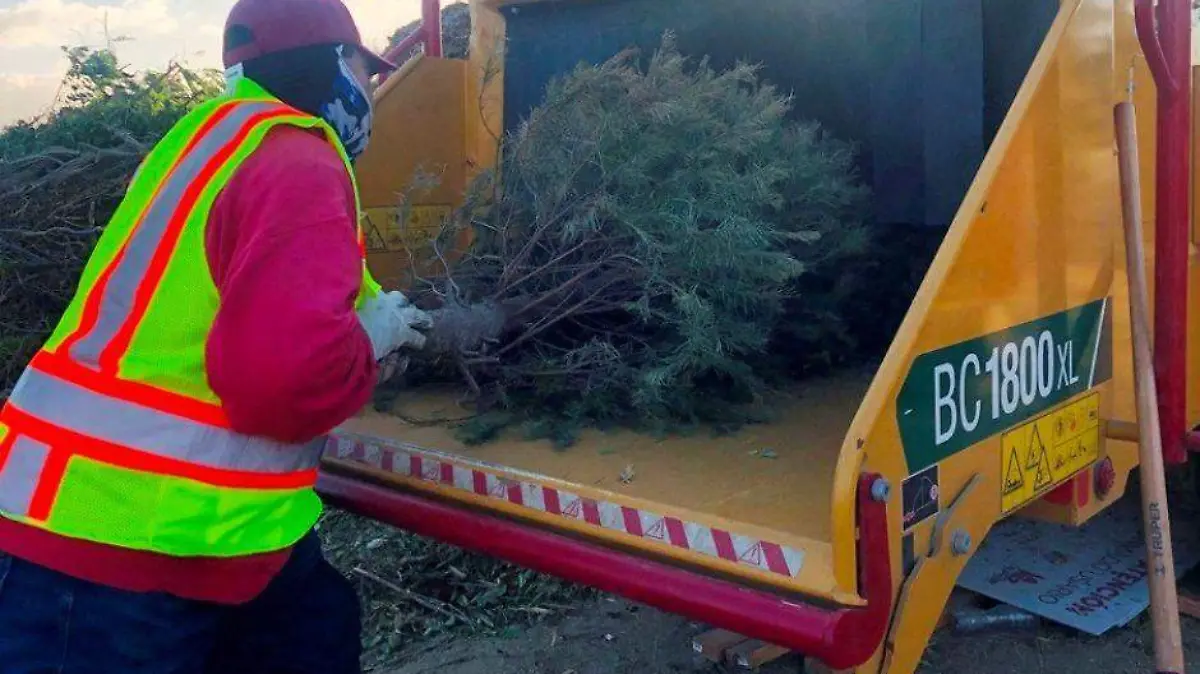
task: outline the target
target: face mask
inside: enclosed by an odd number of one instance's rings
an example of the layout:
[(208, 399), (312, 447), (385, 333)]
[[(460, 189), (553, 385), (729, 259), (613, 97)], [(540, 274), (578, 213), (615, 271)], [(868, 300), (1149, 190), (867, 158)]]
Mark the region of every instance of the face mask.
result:
[(338, 46), (337, 50), (338, 60), (338, 74), (334, 81), (332, 97), (320, 107), (320, 115), (337, 133), (346, 152), (353, 162), (365, 151), (369, 141), (372, 122), (372, 99), (353, 73), (343, 54), (344, 47)]

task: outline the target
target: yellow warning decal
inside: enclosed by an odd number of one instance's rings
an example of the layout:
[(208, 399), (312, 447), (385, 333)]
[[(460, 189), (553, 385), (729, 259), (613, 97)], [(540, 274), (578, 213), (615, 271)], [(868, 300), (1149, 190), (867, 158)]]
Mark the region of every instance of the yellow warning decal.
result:
[(1003, 436), (1001, 461), (1002, 489), (1001, 510), (1006, 514), (1034, 500), (1099, 459), (1100, 441), (1099, 394), (1092, 394), (1010, 431)]
[(400, 222), (401, 209), (397, 207), (374, 208), (364, 211), (364, 228), (367, 234), (368, 248), (369, 252), (403, 251), (418, 248), (438, 234), (445, 220), (452, 214), (451, 206), (413, 206), (408, 209), (406, 221)]

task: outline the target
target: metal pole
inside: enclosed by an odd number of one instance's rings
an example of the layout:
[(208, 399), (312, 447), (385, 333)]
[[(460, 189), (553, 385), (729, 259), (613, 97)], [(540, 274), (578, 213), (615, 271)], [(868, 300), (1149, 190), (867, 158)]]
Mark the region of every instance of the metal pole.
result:
[(1191, 136), (1191, 9), (1189, 0), (1135, 0), (1138, 36), (1158, 89), (1156, 167), (1154, 356), (1164, 457), (1168, 464), (1180, 464), (1186, 460), (1186, 404), (1188, 268), (1190, 242)]
[(422, 11), (422, 29), (425, 37), (424, 52), (427, 57), (442, 57), (443, 53), (441, 14), (440, 0), (423, 0)]

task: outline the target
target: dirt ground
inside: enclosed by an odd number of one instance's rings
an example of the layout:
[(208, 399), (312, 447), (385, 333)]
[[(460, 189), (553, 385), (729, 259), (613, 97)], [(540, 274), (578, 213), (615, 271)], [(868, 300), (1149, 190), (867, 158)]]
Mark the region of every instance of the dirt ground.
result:
[[(562, 617), (499, 637), (441, 639), (410, 650), (404, 656), (405, 665), (386, 674), (666, 674), (729, 671), (698, 660), (691, 650), (691, 638), (705, 630), (703, 626), (620, 600), (604, 599), (584, 604)], [(1127, 628), (1112, 631), (1100, 638), (1085, 637), (1045, 623), (1035, 631), (1001, 632), (978, 635), (939, 634), (927, 653), (919, 674), (1145, 674), (1152, 671), (1148, 620), (1143, 617)], [(1200, 674), (1200, 622), (1185, 619), (1184, 627), (1190, 673)], [(795, 674), (803, 671), (799, 658), (789, 658), (759, 670), (764, 674)]]

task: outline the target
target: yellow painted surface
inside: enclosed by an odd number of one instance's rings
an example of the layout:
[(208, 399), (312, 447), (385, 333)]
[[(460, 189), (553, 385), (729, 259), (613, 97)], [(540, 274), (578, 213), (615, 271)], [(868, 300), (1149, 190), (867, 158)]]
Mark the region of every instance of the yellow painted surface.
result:
[[(1156, 90), (1139, 46), (1134, 27), (1132, 1), (1122, 0), (1114, 4), (1114, 58), (1113, 101), (1128, 99), (1132, 77), (1133, 99), (1136, 105), (1140, 155), (1145, 247), (1148, 257), (1148, 282), (1153, 294), (1154, 215), (1155, 209)], [(1113, 378), (1105, 395), (1109, 406), (1106, 418), (1132, 422), (1136, 421), (1129, 321), (1128, 286), (1125, 273), (1125, 248), (1123, 236), (1119, 229), (1114, 245), (1112, 291), (1114, 313)], [(1093, 493), (1087, 504), (1055, 505), (1040, 500), (1022, 510), (1021, 515), (1065, 524), (1080, 525), (1096, 515), (1125, 492), (1130, 472), (1138, 464), (1137, 445), (1129, 442), (1108, 441), (1103, 443), (1102, 455), (1113, 462), (1117, 480), (1110, 494), (1103, 499)], [(1196, 348), (1189, 350), (1189, 385), (1200, 372), (1195, 356)], [(1190, 419), (1200, 420), (1200, 402), (1193, 392), (1189, 397)], [(1196, 288), (1200, 278), (1193, 267), (1192, 287)], [(1200, 325), (1193, 323), (1188, 333), (1195, 336)]]
[[(971, 516), (993, 498), (994, 485), (983, 475), (972, 475), (960, 491), (946, 495), (947, 505), (940, 517), (943, 534), (939, 546), (924, 540), (915, 549), (922, 552), (913, 571), (900, 585), (892, 624), (880, 654), (885, 674), (914, 672), (924, 652), (928, 638), (935, 630), (954, 587), (954, 582), (970, 558), (969, 554), (955, 554), (952, 548), (952, 538), (956, 533), (969, 535), (974, 545), (984, 538), (993, 523), (989, 520)], [(855, 670), (861, 674), (881, 671), (875, 663)], [(970, 480), (977, 479), (972, 487)]]
[[(427, 273), (433, 261), (427, 243), (451, 210), (461, 205), (472, 178), (495, 166), (503, 125), (503, 68), (504, 22), (497, 9), (479, 1), (471, 5), (473, 30), (468, 60), (416, 57), (405, 63), (376, 93), (375, 123), (371, 145), (356, 165), (368, 228), (373, 235), (367, 261), (377, 280), (387, 288), (404, 288), (411, 284), (412, 272)], [(430, 189), (413, 189), (416, 177), (421, 174), (436, 177), (436, 185)], [(399, 222), (400, 202), (409, 199), (411, 215), (403, 227)], [(468, 237), (457, 243), (465, 246)]]
[[(479, 448), (462, 447), (443, 429), (407, 426), (396, 418), (368, 415), (349, 424), (348, 430), (396, 439), (481, 462), (572, 491), (767, 538), (805, 550), (803, 574), (792, 582), (613, 534), (426, 483), (396, 482), (398, 488), (436, 491), (438, 495), (617, 546), (765, 586), (853, 604), (857, 585), (855, 488), (862, 471), (882, 473), (894, 486), (889, 512), (895, 592), (921, 598), (898, 606), (890, 648), (856, 671), (901, 674), (912, 672), (967, 556), (929, 550), (936, 517), (915, 527), (914, 547), (924, 555), (912, 577), (901, 577), (901, 484), (909, 472), (898, 435), (896, 397), (915, 359), (922, 354), (1107, 297), (1111, 298), (1113, 378), (1080, 398), (1085, 424), (1081, 454), (1050, 439), (1046, 448), (1053, 485), (1098, 456), (1113, 460), (1118, 484), (1104, 500), (1093, 494), (1086, 504), (1053, 505), (1036, 498), (1050, 488), (1038, 482), (1038, 467), (1021, 471), (1027, 484), (1005, 496), (1006, 447), (1029, 449), (1033, 431), (1055, 438), (1061, 413), (1000, 433), (943, 461), (939, 467), (943, 507), (974, 479), (976, 486), (943, 525), (971, 533), (976, 543), (1008, 512), (1078, 525), (1122, 495), (1138, 456), (1134, 444), (1100, 439), (1099, 420), (1135, 421), (1127, 293), (1112, 115), (1113, 104), (1126, 97), (1132, 77), (1139, 118), (1146, 239), (1154, 237), (1154, 89), (1133, 32), (1132, 0), (1066, 0), (881, 367), (870, 382), (846, 378), (812, 383), (797, 392), (781, 421), (725, 438), (699, 436), (658, 441), (634, 434), (588, 434), (575, 448), (556, 454), (546, 444), (507, 440)], [(421, 205), (456, 204), (470, 174), (493, 165), (502, 109), (504, 23), (497, 9), (505, 0), (473, 0), (472, 58), (454, 65), (434, 58), (415, 65), (381, 95), (381, 124), (387, 129), (360, 166), (368, 208), (387, 208), (419, 162), (445, 165), (450, 181)], [(1188, 363), (1190, 419), (1200, 420), (1200, 350), (1192, 347)], [(454, 410), (451, 399), (419, 394), (413, 408)], [(1188, 335), (1200, 335), (1200, 311), (1192, 311)], [(779, 458), (766, 460), (750, 453), (772, 448)], [(1200, 292), (1200, 271), (1192, 267), (1192, 292)], [(618, 477), (631, 466), (637, 477), (627, 485)]]
[(375, 113), (378, 120), (373, 129), (371, 143), (356, 165), (364, 208), (392, 206), (398, 202), (397, 196), (410, 185), (418, 170), (440, 176), (440, 183), (430, 191), (428, 198), (435, 203), (452, 202), (461, 195), (465, 183), (466, 63), (460, 60), (432, 58), (418, 56), (376, 92)]
[[(551, 526), (564, 527), (626, 545), (780, 588), (849, 604), (861, 603), (852, 587), (839, 587), (833, 583), (829, 508), (834, 469), (842, 439), (870, 379), (851, 373), (832, 379), (807, 382), (793, 389), (782, 402), (779, 422), (749, 427), (734, 435), (716, 437), (702, 430), (691, 436), (672, 436), (661, 440), (636, 432), (586, 433), (576, 446), (556, 453), (547, 442), (525, 442), (518, 434), (476, 447), (463, 446), (444, 426), (412, 426), (392, 415), (366, 414), (342, 427), (348, 432), (375, 437), (398, 438), (409, 444), (500, 467), (549, 486), (770, 541), (805, 551), (802, 573), (795, 579), (761, 573), (742, 565), (730, 565), (709, 557), (675, 549), (665, 543), (602, 531), (555, 516), (493, 500), (482, 504)], [(454, 396), (416, 392), (397, 401), (398, 409), (406, 418), (435, 419), (462, 417)], [(419, 480), (397, 480), (410, 488), (435, 488)], [(472, 494), (447, 492), (450, 498), (474, 500)], [(635, 477), (627, 484), (620, 478), (629, 468)]]
[[(461, 202), (470, 174), (467, 158), (467, 90), (468, 66), (465, 61), (418, 56), (410, 61), (376, 93), (376, 120), (370, 145), (356, 165), (364, 210), (370, 216), (366, 226), (373, 234), (367, 262), (377, 280), (389, 289), (406, 286), (410, 277), (411, 265), (408, 247), (422, 244), (422, 234), (434, 229), (428, 221), (431, 206), (439, 213)], [(401, 234), (395, 223), (401, 200), (411, 199), (418, 227)], [(412, 190), (414, 178), (420, 174), (437, 175), (437, 184), (430, 189)]]
[[(837, 474), (833, 512), (851, 512), (849, 486), (862, 468), (901, 478), (907, 471), (899, 444), (895, 402), (902, 381), (917, 355), (1112, 295), (1120, 264), (1121, 223), (1112, 110), (1125, 81), (1133, 52), (1119, 53), (1114, 26), (1123, 24), (1131, 4), (1106, 0), (1068, 0), (1063, 6), (974, 182), (854, 423)], [(941, 463), (942, 490), (953, 494), (976, 475), (982, 476), (990, 497), (977, 499), (962, 515), (962, 527), (983, 531), (1002, 518), (1002, 436), (994, 436)], [(1099, 414), (1107, 419), (1128, 409), (1130, 379), (1127, 375), (1128, 320), (1123, 297), (1114, 297), (1114, 380), (1100, 386)], [(962, 564), (925, 564), (921, 573), (933, 576), (919, 581), (937, 598), (948, 596)], [(838, 573), (852, 574), (853, 540), (848, 523), (835, 527), (834, 552)], [(931, 635), (930, 621), (921, 619), (901, 638), (908, 648), (922, 650)], [(893, 538), (892, 564), (900, 587), (900, 539)], [(908, 674), (917, 662), (910, 657), (887, 671)], [(890, 511), (895, 531), (901, 530), (899, 507)], [(859, 672), (878, 671), (881, 653)], [(916, 540), (927, 540), (930, 521)]]
[(1098, 460), (1100, 456), (1100, 439), (1099, 394), (1090, 394), (1053, 412), (1009, 431), (1002, 436), (1000, 462), (1001, 509), (1003, 513), (1010, 513), (1031, 502), (1072, 477)]
[(466, 139), (469, 164), (476, 172), (496, 167), (500, 139), (503, 135), (504, 79), (504, 47), (506, 39), (505, 22), (495, 2), (476, 2), (470, 4), (472, 28), (468, 66), (467, 127)]

